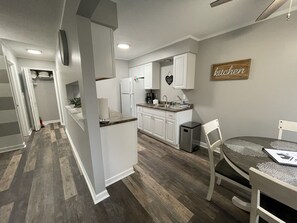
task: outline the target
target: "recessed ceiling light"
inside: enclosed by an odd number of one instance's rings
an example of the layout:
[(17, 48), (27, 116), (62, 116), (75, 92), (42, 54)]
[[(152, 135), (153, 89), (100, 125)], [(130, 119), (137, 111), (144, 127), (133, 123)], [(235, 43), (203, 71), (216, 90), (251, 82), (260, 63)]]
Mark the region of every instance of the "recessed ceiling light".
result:
[(123, 49), (129, 49), (130, 47), (128, 44), (124, 43), (120, 43), (116, 46), (118, 46), (118, 48)]
[(35, 55), (40, 54), (43, 52), (39, 50), (29, 49), (27, 49), (27, 52), (31, 54), (37, 54)]

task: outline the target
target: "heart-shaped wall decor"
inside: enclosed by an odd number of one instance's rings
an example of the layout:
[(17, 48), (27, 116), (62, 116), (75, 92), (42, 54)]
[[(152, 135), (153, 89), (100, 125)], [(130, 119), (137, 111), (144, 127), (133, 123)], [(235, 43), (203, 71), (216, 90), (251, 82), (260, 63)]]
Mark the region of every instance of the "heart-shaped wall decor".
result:
[(168, 74), (165, 78), (165, 82), (166, 81), (168, 85), (171, 85), (173, 81), (173, 75), (172, 74)]

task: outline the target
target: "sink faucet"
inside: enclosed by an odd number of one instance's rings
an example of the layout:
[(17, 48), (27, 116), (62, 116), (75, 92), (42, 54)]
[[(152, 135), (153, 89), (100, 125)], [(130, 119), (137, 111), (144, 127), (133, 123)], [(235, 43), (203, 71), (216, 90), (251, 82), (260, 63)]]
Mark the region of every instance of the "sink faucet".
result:
[(178, 99), (179, 99), (181, 104), (183, 104), (183, 99), (178, 95), (177, 94)]
[(165, 103), (165, 107), (167, 107), (168, 99), (166, 95), (163, 95), (163, 101), (165, 96), (166, 99)]

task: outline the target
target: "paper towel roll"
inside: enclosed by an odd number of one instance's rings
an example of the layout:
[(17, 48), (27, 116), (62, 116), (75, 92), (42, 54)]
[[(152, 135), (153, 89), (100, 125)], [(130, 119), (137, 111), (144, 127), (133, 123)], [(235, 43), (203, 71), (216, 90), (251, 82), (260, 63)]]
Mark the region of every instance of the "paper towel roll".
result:
[(106, 98), (98, 98), (98, 104), (99, 116), (99, 120), (105, 120), (103, 121), (109, 120), (109, 114), (108, 103), (108, 99)]

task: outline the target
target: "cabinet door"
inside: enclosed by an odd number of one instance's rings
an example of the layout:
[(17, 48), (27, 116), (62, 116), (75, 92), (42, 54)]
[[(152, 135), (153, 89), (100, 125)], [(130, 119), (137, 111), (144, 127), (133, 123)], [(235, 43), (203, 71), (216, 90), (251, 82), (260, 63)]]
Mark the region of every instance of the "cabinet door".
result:
[(174, 59), (173, 73), (174, 79), (174, 88), (178, 88), (182, 89), (186, 87), (186, 81), (187, 63), (187, 59), (186, 55), (178, 55), (180, 56), (175, 56)]
[(138, 113), (137, 116), (138, 129), (141, 129), (142, 131), (143, 125), (143, 114), (142, 113)]
[(175, 134), (176, 136), (176, 126), (175, 121), (171, 120), (166, 120), (165, 127), (166, 125), (165, 133), (166, 131), (166, 137), (165, 139), (166, 141), (175, 145), (176, 143)]
[(151, 116), (146, 114), (143, 114), (142, 119), (142, 125), (143, 131), (150, 133), (152, 133), (152, 127), (153, 125)]
[(145, 64), (144, 67), (144, 78), (145, 82), (144, 80), (145, 89), (152, 89), (152, 63), (147, 63), (149, 64)]
[(135, 67), (131, 67), (133, 68), (129, 68), (129, 77), (134, 77), (135, 75)]
[(158, 137), (164, 139), (165, 139), (165, 119), (157, 117), (153, 117), (153, 134)]
[(113, 30), (110, 28), (100, 25), (93, 23), (91, 23), (92, 38), (93, 50), (94, 60), (95, 70), (95, 74), (96, 80), (99, 80), (109, 78), (113, 78), (117, 75), (115, 75), (114, 54), (114, 43)]
[(194, 89), (195, 77), (196, 59), (196, 55), (191, 53), (187, 53), (182, 55), (176, 56), (174, 57), (173, 72), (174, 79), (173, 82), (173, 87), (177, 89)]

